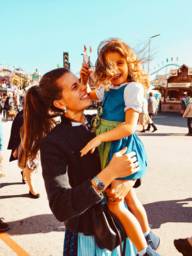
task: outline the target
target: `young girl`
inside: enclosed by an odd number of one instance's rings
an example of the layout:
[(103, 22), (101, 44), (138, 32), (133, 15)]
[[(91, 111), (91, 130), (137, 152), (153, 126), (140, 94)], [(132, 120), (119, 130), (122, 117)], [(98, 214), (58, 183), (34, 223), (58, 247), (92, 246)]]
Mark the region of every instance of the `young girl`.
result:
[[(92, 99), (102, 101), (102, 117), (96, 130), (97, 136), (88, 143), (81, 151), (81, 156), (86, 155), (90, 150), (92, 154), (99, 145), (99, 150), (102, 168), (106, 165), (113, 154), (123, 147), (127, 146), (129, 151), (135, 151), (139, 165), (139, 170), (134, 174), (124, 178), (124, 181), (120, 180), (116, 180), (113, 184), (114, 190), (120, 182), (129, 182), (131, 187), (138, 186), (140, 179), (146, 171), (147, 164), (146, 155), (143, 144), (135, 133), (138, 121), (139, 113), (141, 112), (144, 98), (144, 91), (148, 86), (149, 82), (141, 68), (141, 64), (132, 49), (123, 42), (117, 39), (113, 39), (101, 43), (98, 52), (98, 58), (96, 62), (95, 72), (96, 86), (100, 85), (97, 90), (90, 92)], [(109, 208), (112, 212), (121, 222), (127, 234), (135, 245), (138, 251), (139, 255), (159, 255), (154, 251), (159, 245), (160, 239), (153, 234), (150, 230), (146, 213), (144, 208), (138, 199), (133, 188), (131, 188), (130, 192), (125, 196), (125, 200), (130, 210), (124, 207), (123, 200), (108, 203)], [(86, 81), (86, 76), (88, 72), (85, 65), (81, 72), (82, 80)], [(119, 191), (119, 198), (121, 199), (123, 193)], [(106, 89), (106, 84), (108, 88)]]

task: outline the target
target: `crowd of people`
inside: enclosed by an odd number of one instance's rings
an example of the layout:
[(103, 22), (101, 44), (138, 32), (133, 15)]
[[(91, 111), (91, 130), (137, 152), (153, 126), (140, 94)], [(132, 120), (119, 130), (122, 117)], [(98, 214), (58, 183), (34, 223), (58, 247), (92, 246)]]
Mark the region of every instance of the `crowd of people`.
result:
[[(118, 39), (111, 39), (102, 42), (98, 49), (98, 55), (94, 71), (90, 66), (88, 62), (84, 62), (80, 72), (80, 79), (66, 68), (57, 68), (46, 73), (41, 79), (39, 85), (30, 87), (22, 101), (23, 110), (18, 112), (12, 124), (11, 134), (8, 147), (11, 151), (10, 161), (17, 160), (21, 171), (23, 182), (27, 182), (30, 197), (36, 199), (40, 196), (33, 183), (32, 175), (37, 166), (37, 161), (41, 163), (43, 177), (50, 207), (57, 219), (65, 223), (64, 256), (73, 256), (77, 255), (90, 256), (94, 255), (101, 256), (113, 255), (142, 256), (159, 256), (158, 249), (161, 239), (151, 230), (145, 209), (137, 196), (136, 190), (142, 183), (142, 178), (145, 174), (148, 166), (146, 152), (143, 144), (136, 132), (139, 123), (142, 127), (142, 132), (150, 131), (154, 132), (158, 131), (153, 119), (157, 112), (158, 104), (152, 92), (147, 96), (147, 92), (149, 88), (149, 80), (147, 75), (141, 67), (141, 62), (132, 49), (124, 42)], [(85, 115), (83, 111), (90, 106), (93, 100), (100, 101), (102, 107), (96, 116)], [(87, 92), (87, 86), (90, 76), (94, 77), (95, 88)], [(189, 118), (188, 124), (191, 130), (191, 117), (187, 116), (190, 100), (185, 106), (183, 117)], [(0, 218), (0, 232), (8, 230), (8, 225)], [(5, 115), (5, 101), (3, 97), (2, 103), (3, 118), (8, 118), (7, 111)], [(181, 241), (175, 240), (174, 243), (177, 249), (182, 253)], [(189, 249), (191, 242), (190, 238), (185, 241)]]
[(16, 92), (2, 92), (4, 93), (0, 93), (0, 112), (2, 116), (2, 120), (4, 121), (13, 120), (15, 117), (18, 111), (19, 111), (22, 109), (23, 101), (23, 95), (21, 95)]

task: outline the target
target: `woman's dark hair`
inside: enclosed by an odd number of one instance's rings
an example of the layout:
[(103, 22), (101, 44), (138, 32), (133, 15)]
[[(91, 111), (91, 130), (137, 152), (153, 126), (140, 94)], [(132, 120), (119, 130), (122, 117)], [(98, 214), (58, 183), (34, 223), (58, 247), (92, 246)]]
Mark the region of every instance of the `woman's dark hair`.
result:
[(22, 138), (22, 146), (26, 155), (28, 160), (33, 160), (36, 156), (38, 149), (39, 151), (40, 143), (41, 139), (48, 134), (55, 125), (54, 117), (63, 114), (63, 111), (55, 108), (53, 105), (53, 101), (60, 98), (62, 90), (57, 83), (57, 80), (66, 73), (70, 71), (64, 68), (59, 68), (51, 71), (43, 75), (38, 86), (33, 86), (27, 91), (24, 102), (24, 120)]

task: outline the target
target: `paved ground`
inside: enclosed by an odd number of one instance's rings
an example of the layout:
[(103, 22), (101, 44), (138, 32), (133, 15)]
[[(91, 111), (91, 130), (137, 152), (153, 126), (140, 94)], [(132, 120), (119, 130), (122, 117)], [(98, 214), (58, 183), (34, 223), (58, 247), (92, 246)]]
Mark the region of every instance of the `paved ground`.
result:
[[(161, 238), (161, 245), (158, 251), (163, 256), (179, 256), (173, 245), (173, 239), (192, 235), (192, 181), (191, 177), (192, 161), (191, 153), (192, 147), (192, 137), (184, 136), (187, 131), (185, 127), (185, 121), (177, 115), (172, 114), (170, 115), (160, 115), (155, 119), (158, 126), (158, 133), (153, 133), (141, 134), (141, 138), (145, 144), (148, 154), (150, 167), (148, 172), (143, 180), (143, 185), (138, 190), (138, 194), (145, 206), (151, 223), (155, 231)], [(5, 168), (6, 176), (0, 180), (0, 216), (4, 216), (6, 221), (10, 224), (10, 231), (5, 234), (0, 234), (0, 256), (11, 256), (15, 255), (24, 256), (61, 256), (64, 233), (64, 226), (54, 218), (49, 209), (40, 169), (35, 175), (35, 179), (38, 189), (41, 194), (41, 198), (36, 200), (28, 198), (27, 194), (28, 192), (27, 187), (21, 183), (21, 175), (15, 163), (8, 163), (9, 152), (5, 151)], [(5, 136), (5, 144), (7, 144), (11, 122), (3, 123)]]

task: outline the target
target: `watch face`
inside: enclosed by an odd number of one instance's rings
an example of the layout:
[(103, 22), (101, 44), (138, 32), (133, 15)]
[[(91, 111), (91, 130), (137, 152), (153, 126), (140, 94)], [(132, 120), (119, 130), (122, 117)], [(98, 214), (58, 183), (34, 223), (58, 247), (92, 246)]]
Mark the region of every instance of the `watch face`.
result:
[(102, 191), (103, 190), (105, 186), (103, 182), (100, 181), (97, 185), (98, 190)]
[(93, 179), (96, 186), (97, 190), (102, 192), (104, 190), (105, 186), (105, 185), (98, 177), (94, 177)]

